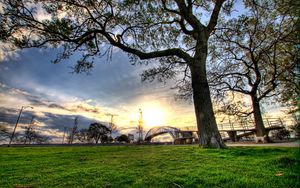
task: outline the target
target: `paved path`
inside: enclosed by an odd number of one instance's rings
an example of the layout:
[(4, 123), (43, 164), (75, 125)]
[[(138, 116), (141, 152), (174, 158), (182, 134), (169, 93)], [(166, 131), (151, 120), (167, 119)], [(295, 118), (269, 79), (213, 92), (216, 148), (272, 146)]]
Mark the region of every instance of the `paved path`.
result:
[(300, 147), (300, 142), (298, 141), (295, 141), (293, 142), (276, 143), (268, 143), (264, 144), (248, 143), (240, 143), (242, 142), (236, 143), (226, 143), (226, 145), (230, 147), (241, 146), (263, 146), (280, 147)]

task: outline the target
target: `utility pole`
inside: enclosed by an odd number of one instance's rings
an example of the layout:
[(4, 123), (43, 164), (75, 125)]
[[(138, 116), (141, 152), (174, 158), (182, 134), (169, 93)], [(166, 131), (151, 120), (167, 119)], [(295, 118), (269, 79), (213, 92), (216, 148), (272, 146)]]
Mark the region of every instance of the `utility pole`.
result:
[(70, 137), (69, 142), (69, 144), (72, 144), (74, 139), (74, 136), (77, 130), (78, 126), (78, 117), (75, 117), (74, 124), (73, 128), (72, 128)]
[(9, 142), (9, 145), (7, 146), (10, 146), (12, 141), (14, 138), (16, 129), (18, 125), (21, 115), (23, 110), (29, 107), (29, 108), (33, 109), (33, 107), (29, 106), (22, 106), (19, 112), (19, 113), (15, 126)]
[(113, 122), (113, 118), (116, 116), (119, 116), (117, 114), (113, 114), (107, 113), (108, 114), (104, 114), (111, 117), (110, 122), (109, 128), (111, 132), (110, 134), (112, 134), (113, 131), (116, 130), (117, 127), (115, 126)]
[(33, 123), (35, 117), (33, 115), (30, 122), (30, 123), (27, 128), (26, 137), (24, 143), (25, 145), (26, 143), (28, 138), (31, 133), (30, 130), (31, 132)]
[(138, 129), (138, 143), (141, 143), (143, 140), (143, 124), (142, 111), (143, 110), (139, 109), (139, 114)]

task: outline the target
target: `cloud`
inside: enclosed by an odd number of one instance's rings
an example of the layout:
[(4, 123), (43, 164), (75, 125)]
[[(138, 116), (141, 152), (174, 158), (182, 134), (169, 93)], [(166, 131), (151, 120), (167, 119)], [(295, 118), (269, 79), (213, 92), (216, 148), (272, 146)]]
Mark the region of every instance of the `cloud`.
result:
[[(17, 103), (19, 107), (20, 104), (35, 106), (47, 106), (49, 102), (49, 100), (44, 99), (41, 97), (37, 95), (32, 94), (27, 91), (21, 89), (10, 87), (3, 83), (0, 83), (0, 95), (2, 95), (1, 99), (0, 100), (2, 103), (2, 105), (6, 104), (7, 102), (14, 106), (15, 106)], [(12, 101), (17, 101), (14, 103), (10, 102)]]
[[(100, 107), (90, 105), (86, 102), (92, 102), (92, 100), (79, 100), (68, 102), (70, 101), (52, 101), (43, 94), (39, 95), (39, 93), (32, 94), (25, 90), (14, 88), (0, 82), (0, 94), (4, 97), (0, 99), (0, 102), (10, 100), (10, 107), (4, 103), (0, 103), (0, 122), (7, 122), (12, 125), (16, 122), (17, 116), (20, 110), (21, 106), (25, 106), (29, 105), (35, 108), (34, 109), (26, 110), (24, 109), (22, 113), (22, 122), (20, 121), (21, 124), (27, 122), (33, 115), (37, 121), (41, 122), (45, 126), (56, 129), (64, 125), (69, 125), (73, 123), (75, 117), (79, 117), (85, 122), (85, 126), (87, 121), (99, 121), (105, 117), (106, 117), (104, 111), (100, 111)], [(22, 103), (12, 104), (11, 101), (22, 101)]]
[(85, 103), (81, 103), (79, 104), (74, 106), (69, 109), (70, 111), (75, 112), (84, 112), (93, 113), (100, 114), (104, 112), (101, 112), (99, 108), (95, 107)]
[[(71, 98), (73, 99), (68, 101), (66, 100), (57, 99), (57, 101), (53, 101), (51, 100), (52, 96), (46, 95), (48, 94), (36, 92), (35, 94), (32, 94), (25, 90), (20, 89), (7, 86), (6, 84), (0, 83), (0, 93), (3, 97), (0, 101), (6, 101), (7, 99), (14, 100), (23, 101), (23, 103), (19, 103), (18, 107), (20, 104), (32, 106), (36, 108), (43, 109), (43, 111), (50, 111), (57, 110), (57, 113), (66, 113), (66, 114), (71, 112), (74, 113), (86, 113), (95, 114), (99, 115), (99, 114), (103, 113), (98, 107), (88, 104), (87, 102), (91, 103), (93, 101), (91, 100), (85, 100), (79, 99), (75, 97), (64, 97), (67, 98)], [(56, 95), (60, 95), (58, 92)]]
[(0, 107), (0, 122), (5, 122), (9, 124), (13, 124), (16, 123), (17, 115), (18, 111), (17, 109), (9, 108)]
[(66, 108), (60, 105), (53, 103), (52, 103), (47, 106), (50, 108), (54, 108), (59, 109), (68, 110)]

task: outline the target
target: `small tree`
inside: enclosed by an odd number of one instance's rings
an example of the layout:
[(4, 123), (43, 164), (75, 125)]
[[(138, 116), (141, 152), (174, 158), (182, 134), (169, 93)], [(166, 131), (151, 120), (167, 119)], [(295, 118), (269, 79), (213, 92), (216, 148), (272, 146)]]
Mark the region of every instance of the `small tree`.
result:
[(0, 142), (4, 142), (9, 140), (11, 136), (11, 134), (8, 128), (4, 124), (0, 124)]
[(37, 143), (38, 144), (42, 144), (49, 143), (51, 140), (51, 138), (45, 135), (39, 133), (35, 133), (33, 140), (33, 142)]
[(25, 144), (26, 144), (26, 142), (29, 144), (33, 143), (38, 144), (43, 144), (48, 143), (52, 140), (51, 139), (49, 136), (43, 135), (44, 134), (38, 132), (31, 128), (32, 129), (27, 129), (25, 132), (25, 134), (21, 136), (21, 135), (16, 138), (17, 142), (21, 142)]
[(89, 128), (88, 131), (89, 138), (93, 139), (97, 145), (100, 140), (100, 142), (105, 138), (103, 137), (107, 137), (110, 133), (110, 129), (105, 126), (105, 125), (98, 123), (92, 123)]
[(24, 144), (26, 144), (28, 142), (29, 145), (36, 136), (36, 133), (34, 129), (29, 125), (25, 131), (25, 136), (24, 134), (25, 139), (24, 140)]
[(83, 128), (76, 132), (75, 137), (77, 140), (83, 143), (87, 143), (90, 142), (89, 131), (88, 129)]
[(127, 135), (123, 134), (119, 136), (115, 139), (119, 142), (122, 142), (129, 143), (129, 139)]

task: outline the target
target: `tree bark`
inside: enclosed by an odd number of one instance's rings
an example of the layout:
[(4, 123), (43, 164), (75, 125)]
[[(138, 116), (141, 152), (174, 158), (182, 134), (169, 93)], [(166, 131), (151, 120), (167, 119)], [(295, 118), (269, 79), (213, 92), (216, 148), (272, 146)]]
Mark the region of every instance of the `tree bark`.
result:
[(214, 114), (209, 87), (206, 74), (206, 54), (203, 52), (195, 62), (191, 63), (190, 67), (192, 79), (193, 96), (195, 112), (198, 130), (199, 142), (200, 147), (207, 148), (225, 148), (226, 146), (223, 141), (217, 127), (216, 120)]
[(268, 135), (265, 134), (267, 133), (265, 129), (261, 112), (260, 107), (259, 101), (257, 97), (255, 96), (251, 96), (253, 111), (254, 116), (254, 120), (256, 131), (256, 136), (259, 137), (265, 137), (264, 142), (268, 142)]

